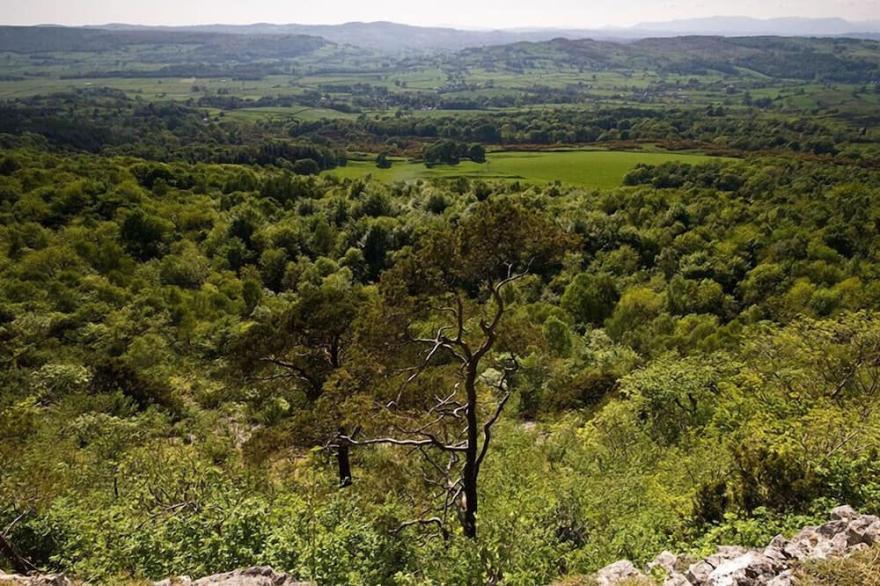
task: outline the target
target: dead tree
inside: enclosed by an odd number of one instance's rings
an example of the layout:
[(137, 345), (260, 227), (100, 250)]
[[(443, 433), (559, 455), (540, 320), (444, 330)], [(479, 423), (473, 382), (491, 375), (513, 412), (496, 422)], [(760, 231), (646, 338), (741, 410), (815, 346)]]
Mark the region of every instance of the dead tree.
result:
[[(408, 447), (419, 452), (440, 480), (426, 478), (427, 482), (440, 488), (434, 494), (441, 502), (439, 515), (408, 522), (401, 527), (416, 525), (437, 525), (443, 534), (447, 534), (447, 521), (450, 511), (455, 510), (465, 537), (475, 538), (477, 533), (478, 493), (479, 475), (491, 443), (493, 428), (498, 421), (510, 397), (509, 377), (518, 368), (514, 357), (501, 366), (501, 377), (494, 385), (498, 400), (492, 408), (481, 413), (478, 389), (479, 378), (487, 356), (496, 344), (500, 324), (507, 308), (502, 293), (507, 286), (526, 275), (509, 270), (506, 278), (485, 283), (489, 297), (488, 311), (477, 320), (477, 327), (470, 331), (462, 294), (456, 294), (451, 304), (438, 310), (446, 321), (431, 338), (410, 337), (412, 341), (427, 347), (420, 365), (411, 369), (404, 386), (422, 376), (431, 364), (442, 357), (460, 364), (458, 384), (444, 397), (435, 397), (433, 406), (418, 418), (420, 422), (417, 426), (393, 423), (391, 427), (403, 437), (383, 437), (372, 439), (362, 439), (342, 434), (337, 439), (336, 446), (357, 446), (386, 445)], [(413, 417), (400, 413), (402, 392), (383, 409), (391, 420), (413, 421)]]

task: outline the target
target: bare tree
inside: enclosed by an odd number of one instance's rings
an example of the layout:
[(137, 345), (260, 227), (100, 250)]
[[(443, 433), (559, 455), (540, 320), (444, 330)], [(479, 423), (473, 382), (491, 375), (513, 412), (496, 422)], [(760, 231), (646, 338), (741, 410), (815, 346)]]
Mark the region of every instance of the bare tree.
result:
[[(490, 409), (481, 408), (478, 384), (487, 357), (497, 343), (498, 331), (507, 308), (502, 292), (507, 287), (526, 273), (514, 273), (511, 266), (506, 277), (497, 281), (490, 280), (485, 285), (489, 300), (477, 319), (468, 319), (465, 301), (460, 293), (453, 294), (451, 304), (437, 309), (438, 315), (446, 316), (433, 337), (410, 337), (411, 341), (425, 346), (421, 363), (409, 369), (410, 373), (396, 399), (383, 406), (391, 427), (400, 437), (385, 437), (362, 439), (340, 433), (334, 446), (340, 450), (352, 446), (388, 445), (410, 448), (420, 453), (434, 473), (434, 478), (425, 477), (426, 482), (437, 487), (433, 494), (440, 503), (435, 510), (436, 515), (415, 520), (403, 524), (398, 530), (415, 525), (436, 525), (443, 535), (448, 535), (448, 517), (455, 510), (465, 536), (475, 538), (477, 533), (478, 487), (480, 471), (491, 445), (493, 428), (498, 421), (510, 397), (510, 376), (517, 368), (516, 358), (502, 361), (499, 378), (492, 384), (497, 399)], [(432, 406), (425, 412), (414, 416), (403, 409), (401, 403), (403, 388), (425, 374), (431, 364), (444, 359), (459, 363), (458, 381), (446, 396), (434, 397)], [(476, 327), (469, 327), (476, 320)]]

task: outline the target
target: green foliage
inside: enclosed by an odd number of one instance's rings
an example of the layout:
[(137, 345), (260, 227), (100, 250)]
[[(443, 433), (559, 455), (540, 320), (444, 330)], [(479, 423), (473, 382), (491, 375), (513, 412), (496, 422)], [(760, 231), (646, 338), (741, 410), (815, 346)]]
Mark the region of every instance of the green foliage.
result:
[(618, 294), (615, 283), (612, 277), (606, 274), (592, 275), (585, 273), (579, 273), (567, 287), (561, 299), (561, 306), (572, 315), (578, 323), (594, 325), (601, 325), (611, 314), (618, 300)]
[[(310, 40), (193, 35), (187, 50), (130, 45), (130, 34), (98, 30), (81, 38), (51, 37), (53, 48), (77, 46), (124, 56), (126, 79), (150, 80), (129, 94), (105, 88), (0, 103), (0, 194), (0, 528), (21, 516), (9, 537), (36, 564), (100, 584), (205, 574), (261, 563), (325, 584), (534, 584), (592, 571), (623, 556), (642, 563), (664, 549), (701, 551), (723, 542), (756, 545), (822, 517), (836, 503), (880, 513), (880, 416), (876, 408), (880, 360), (880, 213), (873, 97), (847, 87), (775, 85), (774, 75), (861, 80), (876, 70), (870, 42), (788, 39), (646, 41), (657, 60), (620, 72), (621, 59), (648, 49), (566, 42), (475, 50), (406, 63), (390, 57), (381, 77), (350, 84), (294, 73), (317, 47)], [(451, 335), (442, 318), (463, 310), (462, 336), (479, 336), (502, 301), (507, 311), (477, 379), (479, 416), (493, 413), (503, 364), (519, 365), (505, 382), (513, 396), (497, 427), (481, 478), (478, 540), (464, 538), (449, 507), (445, 539), (433, 524), (400, 525), (435, 513), (436, 473), (449, 463), (420, 459), (417, 451), (352, 446), (353, 486), (338, 491), (333, 446), (341, 430), (366, 439), (373, 431), (431, 425), (430, 406), (456, 389), (461, 372), (447, 349), (427, 355), (410, 337)], [(246, 98), (234, 82), (160, 99), (150, 89), (175, 72), (201, 80), (251, 74)], [(47, 59), (52, 75), (20, 82), (53, 84), (62, 70), (82, 75), (97, 58), (91, 53)], [(251, 97), (270, 75), (292, 80), (290, 95)], [(519, 272), (529, 273), (494, 298), (483, 286)], [(343, 149), (372, 154), (333, 174), (320, 173), (344, 163)], [(552, 152), (502, 152), (500, 146), (568, 145)], [(411, 72), (445, 85), (443, 93), (415, 86)], [(343, 80), (372, 57), (335, 68)], [(614, 145), (615, 152), (588, 150), (590, 143)], [(252, 64), (218, 62), (244, 53)], [(422, 378), (405, 383), (427, 356)], [(697, 64), (694, 54), (728, 53)], [(504, 67), (482, 69), (487, 54)], [(157, 50), (147, 68), (136, 60)], [(470, 108), (467, 115), (437, 109)]]

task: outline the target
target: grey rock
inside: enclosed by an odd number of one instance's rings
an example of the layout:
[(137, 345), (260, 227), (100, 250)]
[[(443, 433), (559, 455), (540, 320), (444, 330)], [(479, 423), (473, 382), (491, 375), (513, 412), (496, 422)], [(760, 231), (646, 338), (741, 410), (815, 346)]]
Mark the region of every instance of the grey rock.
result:
[(850, 522), (846, 520), (835, 520), (820, 526), (815, 531), (821, 536), (830, 538), (846, 530)]
[(870, 546), (880, 542), (880, 518), (872, 515), (865, 515), (852, 520), (848, 525), (846, 529), (846, 538), (848, 545), (853, 546), (862, 543)]
[(665, 571), (667, 575), (675, 572), (679, 561), (679, 557), (669, 551), (665, 551), (656, 556), (652, 562), (648, 563), (647, 567), (648, 573), (653, 572), (655, 568), (659, 568)]
[(691, 565), (688, 569), (685, 575), (688, 581), (692, 584), (702, 585), (708, 583), (709, 576), (716, 567), (705, 560), (701, 560)]
[(691, 582), (686, 577), (683, 573), (692, 561), (686, 556), (680, 556), (668, 551), (665, 551), (654, 558), (652, 562), (648, 563), (646, 569), (648, 574), (658, 578), (663, 577), (663, 586), (691, 586)]
[(270, 567), (258, 566), (215, 575), (193, 580), (186, 576), (156, 582), (153, 586), (314, 586), (310, 583), (298, 581), (286, 574), (277, 572)]
[(849, 505), (845, 505), (834, 508), (830, 513), (831, 518), (834, 520), (842, 520), (851, 521), (859, 516), (857, 512)]
[(790, 557), (801, 560), (809, 559), (822, 538), (817, 531), (815, 527), (808, 526), (804, 528), (785, 545), (783, 551)]
[(782, 564), (778, 561), (772, 559), (757, 551), (751, 551), (721, 564), (711, 572), (707, 582), (713, 586), (748, 586), (764, 583), (777, 575), (782, 568)]
[(796, 583), (792, 570), (785, 570), (778, 575), (773, 578), (768, 582), (767, 582), (766, 586), (795, 586), (797, 582)]
[[(667, 551), (663, 552), (647, 565), (647, 571), (655, 578), (663, 580), (664, 586), (796, 586), (797, 582), (792, 569), (794, 562), (799, 561), (845, 557), (880, 543), (880, 518), (870, 515), (860, 515), (848, 505), (831, 510), (831, 520), (823, 525), (805, 527), (789, 540), (780, 535), (775, 536), (763, 549), (751, 549), (735, 546), (720, 546), (714, 554), (697, 561)], [(629, 562), (625, 560), (609, 566), (600, 572), (598, 582), (602, 586), (615, 584), (625, 579), (643, 575)]]
[(597, 586), (613, 586), (625, 580), (635, 578), (643, 578), (646, 576), (636, 568), (633, 563), (628, 560), (621, 560), (603, 568), (595, 575)]
[(777, 534), (763, 550), (763, 554), (767, 557), (781, 564), (785, 563), (789, 560), (790, 556), (785, 552), (785, 548), (788, 542), (783, 536)]
[(663, 582), (663, 586), (692, 586), (692, 583), (682, 574), (676, 572), (669, 575), (665, 578)]
[(0, 570), (0, 585), (5, 586), (72, 586), (72, 582), (62, 574), (45, 574), (41, 575), (25, 576), (13, 574), (7, 574)]

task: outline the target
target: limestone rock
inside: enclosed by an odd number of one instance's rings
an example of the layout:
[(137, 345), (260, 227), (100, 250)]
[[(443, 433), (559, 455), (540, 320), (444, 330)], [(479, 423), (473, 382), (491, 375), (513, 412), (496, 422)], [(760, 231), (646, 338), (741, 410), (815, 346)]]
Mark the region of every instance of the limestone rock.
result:
[(749, 586), (765, 583), (777, 575), (781, 569), (782, 563), (759, 552), (751, 551), (733, 559), (724, 562), (717, 567), (709, 574), (708, 583), (714, 586)]
[(603, 568), (595, 575), (597, 586), (613, 586), (627, 579), (640, 578), (645, 578), (644, 574), (637, 569), (631, 561), (627, 560), (621, 560)]
[(851, 520), (847, 527), (846, 533), (847, 543), (850, 547), (859, 544), (863, 544), (871, 546), (880, 542), (880, 518), (872, 515), (866, 515)]
[(26, 576), (11, 574), (7, 574), (0, 570), (0, 586), (72, 586), (72, 582), (62, 574), (47, 574), (30, 576)]
[(668, 574), (672, 574), (677, 570), (677, 566), (679, 559), (676, 555), (668, 551), (665, 551), (655, 557), (654, 560), (647, 565), (648, 572), (653, 572), (655, 568), (659, 568), (663, 570)]
[(310, 583), (298, 581), (284, 573), (279, 573), (268, 567), (258, 566), (210, 576), (194, 580), (186, 576), (156, 582), (153, 586), (314, 586)]
[(766, 586), (794, 586), (797, 584), (794, 577), (792, 570), (786, 570), (781, 573), (773, 578), (768, 582), (767, 582)]
[[(880, 544), (880, 517), (869, 515), (861, 515), (848, 505), (832, 509), (829, 522), (822, 525), (805, 527), (789, 540), (780, 535), (775, 536), (763, 549), (751, 549), (735, 546), (720, 546), (713, 555), (695, 561), (665, 550), (646, 566), (646, 571), (655, 578), (663, 581), (664, 586), (797, 586), (794, 569), (798, 563), (804, 561), (846, 557), (860, 551)], [(597, 575), (597, 583), (603, 586), (615, 584), (627, 578), (643, 576), (629, 561), (624, 560), (608, 566)]]
[(682, 574), (676, 572), (666, 577), (663, 582), (663, 586), (692, 586), (692, 583)]
[(830, 513), (830, 517), (834, 520), (843, 520), (850, 521), (858, 517), (858, 513), (849, 505), (845, 505), (834, 508)]

